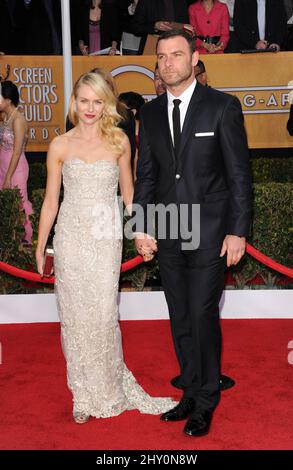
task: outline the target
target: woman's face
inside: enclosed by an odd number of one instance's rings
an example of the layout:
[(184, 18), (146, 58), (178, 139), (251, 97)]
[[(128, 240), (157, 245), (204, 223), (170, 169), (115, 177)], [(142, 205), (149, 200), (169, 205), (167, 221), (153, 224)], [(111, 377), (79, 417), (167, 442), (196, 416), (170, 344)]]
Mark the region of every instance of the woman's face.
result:
[(5, 111), (5, 109), (9, 106), (10, 102), (10, 100), (6, 99), (0, 94), (0, 112)]
[(96, 8), (100, 8), (101, 4), (101, 0), (92, 0), (92, 4), (93, 8), (98, 7)]
[(78, 119), (86, 124), (93, 124), (97, 123), (100, 119), (103, 113), (105, 107), (105, 103), (95, 92), (90, 86), (83, 84), (79, 87), (77, 94), (76, 101), (76, 112)]

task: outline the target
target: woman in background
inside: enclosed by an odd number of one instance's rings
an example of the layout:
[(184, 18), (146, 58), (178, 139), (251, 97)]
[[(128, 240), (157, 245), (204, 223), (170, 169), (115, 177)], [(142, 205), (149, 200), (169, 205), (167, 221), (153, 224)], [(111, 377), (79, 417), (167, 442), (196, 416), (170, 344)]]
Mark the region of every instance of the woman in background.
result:
[(229, 13), (227, 5), (217, 0), (198, 0), (189, 6), (189, 19), (190, 23), (194, 29), (197, 37), (196, 43), (197, 49), (200, 54), (206, 54), (223, 53), (228, 43), (230, 35), (229, 34)]
[(121, 34), (120, 30), (117, 5), (115, 0), (71, 0), (71, 17), (73, 53), (87, 55), (108, 48), (110, 49), (108, 55), (115, 55), (117, 50)]
[(24, 226), (25, 230), (25, 236), (24, 241), (31, 245), (32, 237), (32, 227), (28, 216), (33, 213), (31, 204), (28, 199), (27, 188), (27, 182), (29, 174), (29, 167), (24, 152), (24, 148), (26, 143), (28, 127), (24, 117), (18, 110), (19, 94), (17, 87), (12, 81), (2, 81), (0, 91), (0, 109), (3, 119), (0, 123), (0, 189), (19, 188), (22, 199), (22, 208), (25, 212), (26, 218)]

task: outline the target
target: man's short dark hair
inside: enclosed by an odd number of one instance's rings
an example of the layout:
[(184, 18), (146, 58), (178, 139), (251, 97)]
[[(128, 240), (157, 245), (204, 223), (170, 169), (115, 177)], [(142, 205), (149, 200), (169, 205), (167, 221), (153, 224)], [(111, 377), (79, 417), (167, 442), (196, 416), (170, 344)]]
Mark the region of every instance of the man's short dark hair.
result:
[(169, 30), (162, 33), (159, 37), (157, 43), (157, 48), (160, 41), (163, 40), (175, 37), (182, 37), (186, 40), (189, 45), (192, 54), (196, 49), (195, 39), (196, 41), (196, 35), (183, 29), (172, 29), (174, 30)]
[(198, 61), (196, 65), (196, 67), (198, 67), (200, 71), (200, 73), (202, 73), (206, 72), (205, 66), (203, 61), (199, 60)]

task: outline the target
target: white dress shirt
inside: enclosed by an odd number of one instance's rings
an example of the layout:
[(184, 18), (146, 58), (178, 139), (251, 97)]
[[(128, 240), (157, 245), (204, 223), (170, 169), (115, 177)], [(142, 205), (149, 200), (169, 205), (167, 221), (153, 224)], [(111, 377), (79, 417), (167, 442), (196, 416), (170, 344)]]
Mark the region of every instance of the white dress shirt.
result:
[(264, 40), (265, 38), (265, 25), (266, 5), (266, 0), (257, 0), (257, 16), (258, 22), (259, 36), (260, 40)]
[(173, 121), (172, 117), (174, 105), (173, 102), (174, 99), (180, 99), (181, 101), (180, 106), (179, 104), (180, 116), (180, 120), (181, 132), (183, 127), (183, 126), (188, 107), (192, 96), (196, 86), (196, 78), (192, 83), (180, 96), (177, 97), (173, 96), (167, 89), (168, 111), (168, 115), (169, 125), (173, 143), (174, 143), (173, 128)]
[(234, 9), (235, 0), (221, 0), (221, 3), (223, 3), (227, 5), (229, 12), (229, 27), (230, 31), (234, 31), (233, 21)]

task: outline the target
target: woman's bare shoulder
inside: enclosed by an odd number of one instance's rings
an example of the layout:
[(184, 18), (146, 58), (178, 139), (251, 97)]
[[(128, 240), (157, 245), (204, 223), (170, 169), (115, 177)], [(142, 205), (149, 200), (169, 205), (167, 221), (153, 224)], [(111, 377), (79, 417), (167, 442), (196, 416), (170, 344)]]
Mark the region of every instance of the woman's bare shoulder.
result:
[(59, 135), (53, 138), (50, 144), (50, 149), (54, 148), (56, 150), (64, 148), (68, 145), (68, 138), (66, 134), (61, 134), (63, 135)]
[(65, 134), (57, 136), (51, 141), (51, 142), (49, 146), (48, 153), (48, 155), (53, 156), (55, 160), (56, 159), (62, 162), (64, 159), (67, 151), (68, 145), (68, 139)]
[(26, 130), (28, 127), (27, 122), (23, 114), (17, 110), (17, 111), (13, 120), (13, 126), (24, 127)]

